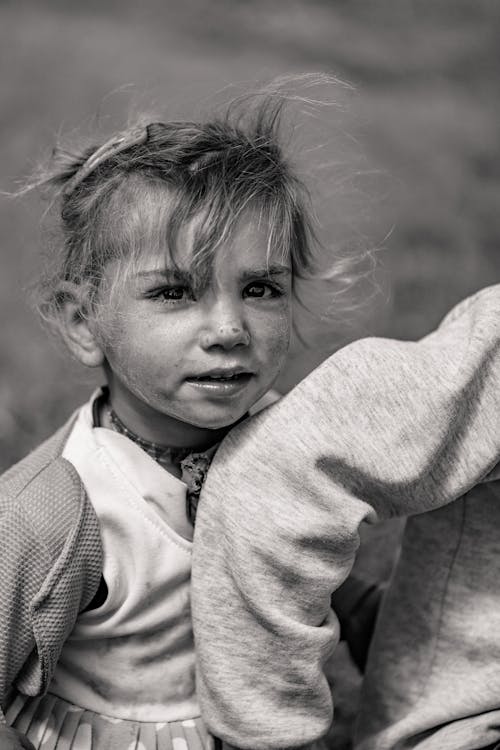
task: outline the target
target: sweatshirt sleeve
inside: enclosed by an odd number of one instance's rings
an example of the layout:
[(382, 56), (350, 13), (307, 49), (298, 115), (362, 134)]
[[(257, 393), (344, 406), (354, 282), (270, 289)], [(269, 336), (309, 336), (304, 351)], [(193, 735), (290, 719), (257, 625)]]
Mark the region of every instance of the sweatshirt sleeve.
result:
[(358, 529), (360, 522), (427, 511), (453, 501), (486, 476), (500, 458), (500, 286), (490, 287), (460, 304), (436, 331), (417, 343), (370, 338), (353, 343), (328, 359), (277, 404), (233, 430), (223, 443), (207, 477), (197, 517), (193, 559), (192, 598), (194, 628), (198, 660), (197, 684), (203, 716), (212, 732), (234, 746), (261, 750), (299, 746), (311, 743), (326, 732), (332, 720), (332, 700), (322, 667), (338, 641), (338, 623), (330, 608), (330, 596), (349, 574), (359, 542)]

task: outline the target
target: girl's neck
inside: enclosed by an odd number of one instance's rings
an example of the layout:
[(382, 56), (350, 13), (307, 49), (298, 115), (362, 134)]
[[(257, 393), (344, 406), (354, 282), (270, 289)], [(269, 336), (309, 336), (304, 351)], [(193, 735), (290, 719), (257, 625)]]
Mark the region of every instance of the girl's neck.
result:
[(123, 425), (142, 440), (162, 446), (179, 449), (188, 448), (199, 450), (204, 450), (220, 442), (233, 425), (226, 426), (218, 429), (213, 429), (202, 428), (176, 419), (167, 415), (158, 413), (146, 404), (137, 400), (137, 404), (123, 400), (108, 390), (108, 398), (103, 400), (100, 416), (101, 426), (113, 429), (110, 413), (110, 408)]

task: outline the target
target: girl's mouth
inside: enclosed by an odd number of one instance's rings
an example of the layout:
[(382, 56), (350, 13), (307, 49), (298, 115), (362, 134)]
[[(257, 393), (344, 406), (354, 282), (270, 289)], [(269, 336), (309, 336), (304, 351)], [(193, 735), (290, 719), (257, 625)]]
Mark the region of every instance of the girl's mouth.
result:
[(227, 396), (236, 394), (245, 388), (253, 377), (253, 374), (249, 372), (232, 372), (223, 373), (213, 372), (187, 378), (186, 382), (193, 387), (204, 391), (208, 394), (215, 396)]

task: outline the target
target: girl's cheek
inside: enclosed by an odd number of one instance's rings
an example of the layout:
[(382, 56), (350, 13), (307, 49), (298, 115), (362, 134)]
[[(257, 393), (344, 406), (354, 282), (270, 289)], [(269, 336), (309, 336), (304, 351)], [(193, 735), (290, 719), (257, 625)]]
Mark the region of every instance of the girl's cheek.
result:
[(291, 322), (291, 317), (288, 313), (288, 310), (285, 309), (281, 315), (273, 322), (272, 328), (269, 332), (269, 341), (270, 349), (275, 356), (284, 355), (288, 352), (290, 342)]

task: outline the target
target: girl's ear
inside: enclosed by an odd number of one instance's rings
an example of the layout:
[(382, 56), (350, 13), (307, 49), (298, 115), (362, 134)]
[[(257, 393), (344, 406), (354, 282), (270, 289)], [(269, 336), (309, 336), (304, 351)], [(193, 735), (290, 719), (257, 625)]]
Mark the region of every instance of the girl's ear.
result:
[(74, 356), (84, 365), (88, 367), (97, 367), (103, 365), (105, 359), (103, 351), (99, 343), (92, 325), (87, 316), (88, 298), (88, 290), (85, 286), (65, 281), (64, 287), (59, 290), (58, 294), (60, 301), (60, 316), (61, 332), (67, 346)]

